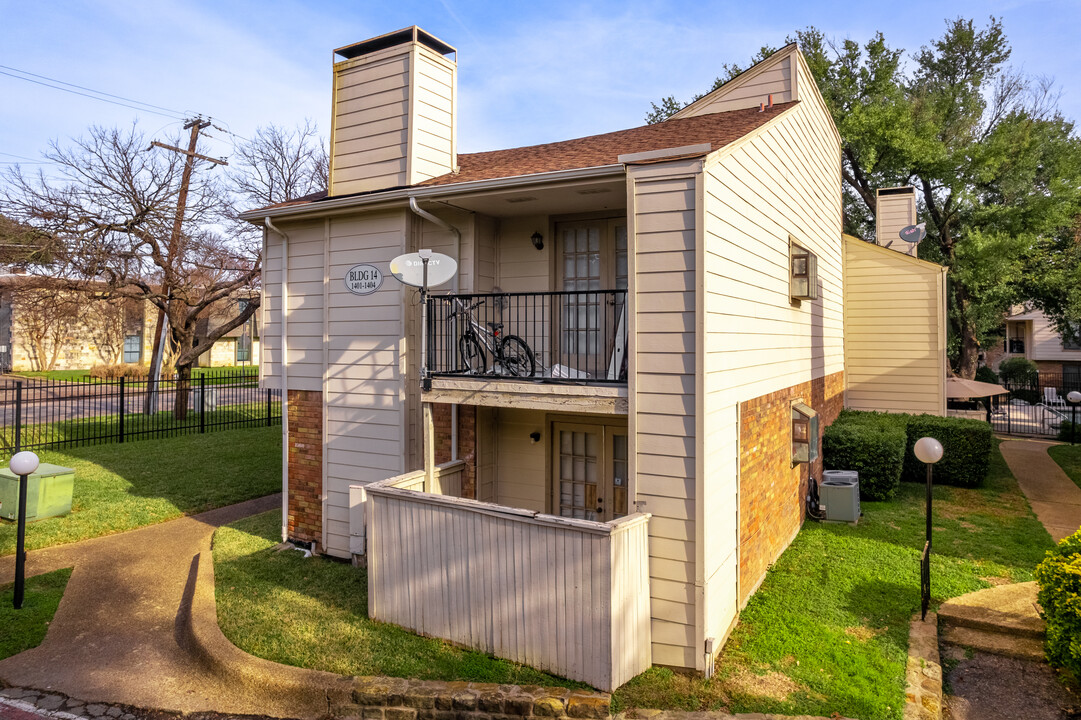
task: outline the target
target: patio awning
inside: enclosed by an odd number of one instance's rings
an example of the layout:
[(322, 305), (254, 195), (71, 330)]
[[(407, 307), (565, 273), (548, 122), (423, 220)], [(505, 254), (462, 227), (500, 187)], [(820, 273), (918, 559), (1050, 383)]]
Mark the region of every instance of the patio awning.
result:
[(1008, 393), (1009, 391), (1000, 385), (961, 378), (947, 378), (946, 391), (947, 398), (953, 399), (979, 397), (984, 397)]

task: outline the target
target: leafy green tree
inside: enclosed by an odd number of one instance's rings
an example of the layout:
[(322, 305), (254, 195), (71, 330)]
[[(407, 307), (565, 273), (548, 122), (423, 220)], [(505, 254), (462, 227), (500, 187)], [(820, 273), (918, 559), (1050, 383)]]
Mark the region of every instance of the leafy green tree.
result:
[[(1000, 21), (992, 17), (984, 28), (967, 19), (948, 20), (944, 34), (915, 53), (906, 67), (904, 51), (890, 47), (881, 32), (862, 45), (852, 40), (832, 42), (814, 27), (798, 32), (793, 39), (799, 43), (841, 135), (845, 231), (872, 240), (877, 188), (911, 184), (916, 188), (922, 216), (928, 220), (928, 240), (920, 245), (919, 256), (949, 266), (950, 356), (959, 375), (973, 378), (981, 345), (1001, 331), (1003, 319), (1012, 304), (1030, 298), (1064, 329), (1081, 319), (1081, 254), (1076, 219), (1081, 213), (1081, 148), (1072, 123), (1057, 111), (1057, 97), (1049, 80), (1027, 76), (1009, 66), (1011, 51)], [(663, 120), (664, 103), (653, 110)]]

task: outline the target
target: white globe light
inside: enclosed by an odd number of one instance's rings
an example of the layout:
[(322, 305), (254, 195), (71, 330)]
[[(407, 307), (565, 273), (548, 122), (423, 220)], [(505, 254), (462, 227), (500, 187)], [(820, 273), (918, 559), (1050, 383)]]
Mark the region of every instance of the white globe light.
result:
[(1072, 391), (1067, 394), (1067, 398), (1069, 402), (1074, 403), (1081, 403), (1081, 392), (1076, 391)]
[(39, 465), (39, 459), (37, 455), (30, 451), (22, 451), (14, 455), (11, 459), (9, 469), (17, 475), (30, 475), (38, 469)]
[(923, 437), (916, 441), (914, 448), (914, 452), (916, 456), (922, 463), (933, 464), (940, 460), (943, 454), (943, 447), (939, 441), (930, 437)]

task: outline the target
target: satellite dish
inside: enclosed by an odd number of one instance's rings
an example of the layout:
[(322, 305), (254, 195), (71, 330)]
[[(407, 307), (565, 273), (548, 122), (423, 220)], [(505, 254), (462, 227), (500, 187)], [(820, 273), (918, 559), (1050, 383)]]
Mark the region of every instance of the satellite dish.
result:
[(392, 275), (403, 284), (422, 288), (424, 284), (424, 255), (428, 255), (427, 268), (427, 283), (428, 287), (441, 285), (451, 280), (457, 272), (457, 264), (454, 259), (448, 256), (426, 250), (415, 253), (409, 253), (394, 258), (390, 263), (389, 268)]
[(926, 223), (922, 223), (915, 225), (910, 225), (905, 227), (899, 231), (900, 238), (904, 241), (914, 245), (925, 239), (927, 234)]

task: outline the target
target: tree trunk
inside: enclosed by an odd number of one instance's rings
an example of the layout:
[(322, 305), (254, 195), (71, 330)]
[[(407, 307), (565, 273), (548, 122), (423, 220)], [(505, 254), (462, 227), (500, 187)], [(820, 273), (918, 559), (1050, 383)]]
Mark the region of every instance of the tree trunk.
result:
[(176, 367), (177, 373), (175, 387), (175, 392), (174, 417), (178, 422), (185, 421), (189, 407), (189, 392), (191, 385), (191, 364)]
[(977, 368), (980, 348), (974, 325), (968, 317), (968, 312), (970, 305), (964, 289), (958, 286), (954, 293), (957, 318), (956, 326), (960, 346), (956, 371), (961, 378), (968, 379), (974, 379)]

